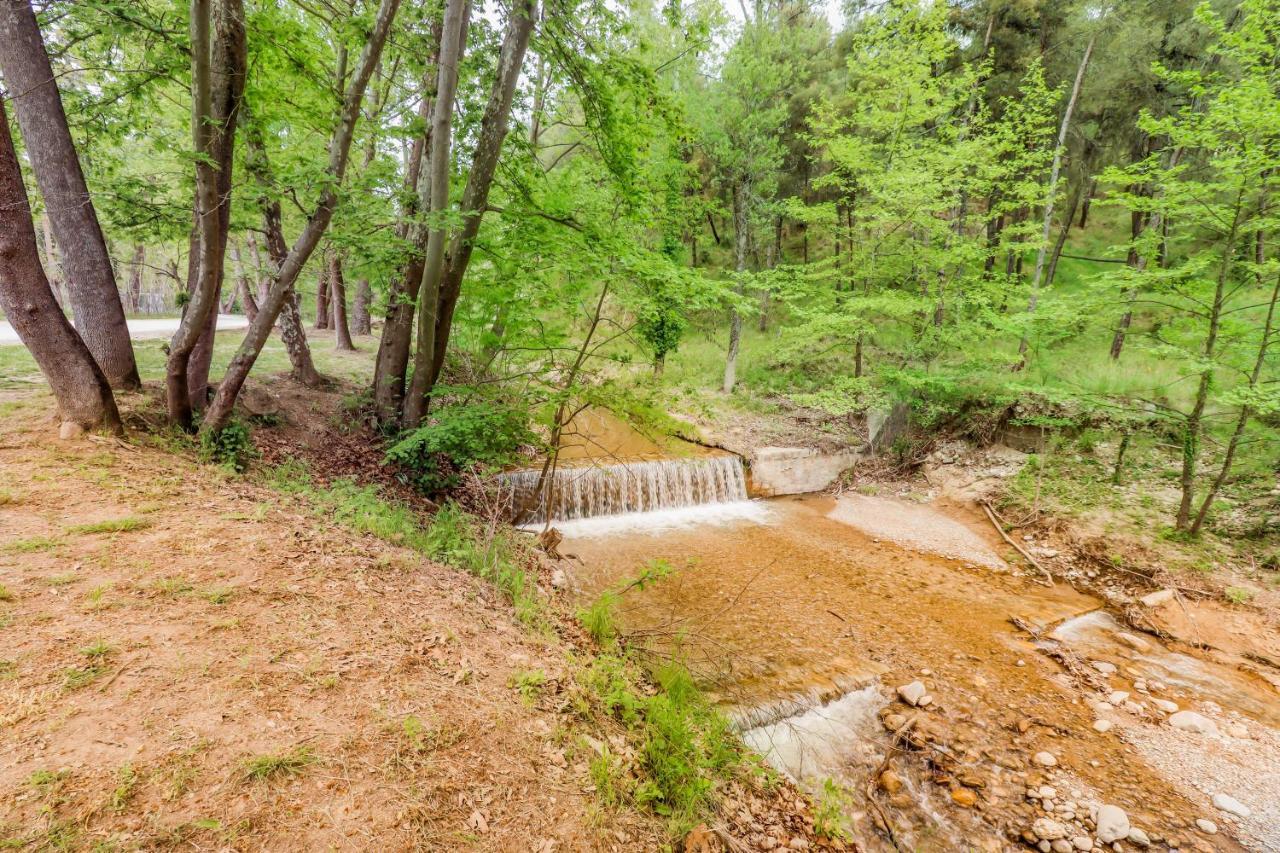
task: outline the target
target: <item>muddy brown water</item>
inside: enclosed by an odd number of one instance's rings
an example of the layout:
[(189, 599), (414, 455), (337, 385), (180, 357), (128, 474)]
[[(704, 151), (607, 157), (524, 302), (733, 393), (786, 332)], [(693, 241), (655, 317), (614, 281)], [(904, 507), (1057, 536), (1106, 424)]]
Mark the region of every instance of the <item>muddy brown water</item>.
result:
[[(1193, 845), (1193, 820), (1204, 812), (1146, 767), (1130, 745), (1092, 729), (1094, 716), (1079, 688), (1010, 621), (1015, 617), (1046, 632), (1098, 610), (1101, 602), (1061, 584), (1049, 589), (1018, 575), (906, 548), (829, 517), (834, 500), (811, 497), (770, 500), (750, 519), (682, 527), (647, 528), (642, 515), (618, 529), (596, 527), (586, 536), (567, 531), (562, 551), (578, 557), (572, 575), (577, 594), (587, 601), (661, 559), (676, 569), (662, 581), (625, 594), (619, 615), (624, 627), (662, 653), (679, 654), (744, 730), (746, 740), (815, 791), (828, 776), (850, 791), (846, 809), (854, 832), (872, 849), (893, 849), (875, 815), (886, 814), (898, 845), (921, 850), (1018, 849), (1017, 835), (1038, 816), (1023, 791), (1048, 779), (1029, 759), (1042, 749), (1056, 754), (1079, 799), (1116, 803), (1127, 810), (1134, 823)], [(895, 686), (922, 679), (935, 700), (919, 721), (939, 746), (927, 762), (921, 753), (894, 754), (889, 764), (906, 782), (901, 791), (871, 793), (868, 781), (890, 747), (881, 716)], [(1119, 654), (1115, 641), (1103, 630), (1085, 632), (1091, 654)], [(1222, 702), (1248, 686), (1215, 681)], [(1240, 849), (1222, 834), (1210, 849)], [(1253, 700), (1242, 711), (1270, 716)]]

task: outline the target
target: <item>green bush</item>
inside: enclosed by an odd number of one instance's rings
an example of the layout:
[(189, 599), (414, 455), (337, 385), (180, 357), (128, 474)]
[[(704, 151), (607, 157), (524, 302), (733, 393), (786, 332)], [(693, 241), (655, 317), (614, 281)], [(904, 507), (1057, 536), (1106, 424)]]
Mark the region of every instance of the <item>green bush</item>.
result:
[(435, 493), (458, 485), (458, 469), (474, 464), (497, 466), (514, 462), (518, 448), (536, 441), (529, 427), (527, 412), (491, 401), (453, 405), (439, 412), (430, 423), (405, 433), (387, 452), (386, 461), (399, 467), (407, 476), (411, 484), (424, 493)]
[(250, 428), (241, 421), (233, 420), (222, 429), (216, 432), (202, 432), (200, 454), (202, 459), (216, 463), (239, 473), (243, 473), (257, 453), (252, 441)]

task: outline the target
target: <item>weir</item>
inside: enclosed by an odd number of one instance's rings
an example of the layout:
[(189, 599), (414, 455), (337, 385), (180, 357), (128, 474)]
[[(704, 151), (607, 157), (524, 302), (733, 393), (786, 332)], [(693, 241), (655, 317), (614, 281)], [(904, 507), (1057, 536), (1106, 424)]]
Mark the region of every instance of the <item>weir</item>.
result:
[(522, 469), (502, 474), (503, 483), (512, 491), (514, 508), (529, 508), (522, 521), (529, 525), (620, 515), (735, 503), (747, 500), (746, 480), (741, 460), (735, 456), (726, 454), (684, 459), (621, 461), (609, 464), (574, 464), (558, 467), (551, 477), (550, 489), (535, 495), (542, 469)]

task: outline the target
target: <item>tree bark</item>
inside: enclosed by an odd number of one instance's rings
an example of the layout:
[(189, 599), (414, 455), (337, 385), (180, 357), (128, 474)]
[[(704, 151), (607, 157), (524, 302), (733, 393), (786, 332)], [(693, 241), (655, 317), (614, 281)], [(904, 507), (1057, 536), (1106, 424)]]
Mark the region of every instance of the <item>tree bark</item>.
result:
[(537, 0), (517, 0), (512, 6), (501, 46), (494, 83), (481, 123), (471, 169), (461, 202), (464, 219), (461, 229), (452, 239), (441, 287), (435, 343), (428, 385), (423, 396), (429, 395), (442, 371), (456, 305), (487, 204), (488, 197), (500, 153), (507, 133), (513, 98), (536, 17)]
[(299, 273), (316, 248), (329, 224), (338, 201), (337, 188), (341, 186), (349, 156), (355, 125), (360, 113), (360, 107), (368, 82), (379, 59), (401, 0), (381, 0), (372, 31), (367, 38), (358, 65), (345, 92), (340, 118), (329, 145), (328, 179), (317, 203), (297, 241), (273, 273), (268, 296), (259, 307), (259, 316), (250, 326), (241, 345), (232, 359), (205, 418), (205, 428), (216, 435), (229, 421), (235, 401), (247, 377), (269, 336), (272, 326), (284, 307)]
[(129, 289), (129, 310), (137, 315), (141, 309), (141, 297), (144, 280), (144, 269), (146, 260), (145, 245), (141, 243), (136, 243), (133, 250), (132, 265), (130, 272)]
[(46, 212), (42, 215), (41, 228), (44, 250), (44, 268), (54, 297), (61, 309), (67, 301), (64, 297), (61, 288), (59, 268), (52, 229)]
[(1097, 177), (1090, 179), (1090, 180), (1082, 202), (1080, 211), (1079, 228), (1084, 229), (1087, 225), (1088, 217), (1090, 212), (1092, 200), (1096, 194), (1097, 186)]
[(1062, 218), (1062, 224), (1051, 254), (1045, 274), (1045, 287), (1051, 287), (1056, 276), (1056, 270), (1066, 243), (1081, 198), (1083, 187), (1083, 178), (1082, 183), (1072, 195)]
[[(750, 221), (749, 210), (750, 179), (743, 176), (735, 183), (732, 194), (735, 235), (735, 271), (741, 276), (745, 273), (747, 266)], [(740, 344), (742, 318), (736, 307), (732, 307), (730, 313), (730, 334), (722, 387), (724, 393), (728, 394), (732, 392), (736, 384), (736, 365)], [(744, 291), (745, 284), (740, 281), (736, 290), (740, 296)]]
[(62, 266), (69, 286), (72, 311), (78, 332), (113, 388), (135, 389), (141, 385), (123, 309), (105, 241), (70, 133), (60, 95), (32, 6), (28, 0), (6, 0), (0, 3), (0, 68), (15, 109), (25, 145), (62, 258)]
[(351, 329), (352, 334), (360, 336), (367, 336), (371, 334), (371, 309), (372, 293), (370, 280), (363, 276), (358, 280), (352, 308)]
[(458, 68), (465, 51), (470, 5), (468, 0), (447, 0), (444, 12), (444, 21), (438, 65), (438, 76), (432, 122), (429, 173), (430, 196), (427, 209), (433, 221), (428, 233), (418, 307), (417, 340), (410, 390), (404, 402), (403, 425), (410, 429), (417, 427), (426, 412), (432, 354), (434, 353), (447, 231), (442, 215), (449, 205), (449, 171), (452, 136), (452, 117), (458, 79)]
[(329, 260), (330, 302), (332, 309), (335, 334), (336, 349), (340, 351), (355, 351), (347, 321), (345, 286), (342, 270), (340, 253), (332, 250)]
[(32, 355), (48, 381), (57, 401), (62, 421), (87, 429), (104, 427), (117, 432), (121, 430), (120, 418), (105, 375), (58, 305), (40, 262), (32, 214), (9, 129), (4, 100), (0, 98), (0, 307)]
[(331, 286), (330, 281), (330, 266), (328, 258), (329, 252), (322, 252), (321, 264), (317, 276), (315, 307), (315, 317), (313, 326), (314, 330), (325, 330), (329, 328), (329, 318), (330, 314), (329, 299)]
[[(227, 242), (229, 238), (235, 137), (244, 90), (247, 60), (247, 47), (242, 0), (218, 0), (213, 19), (214, 31), (211, 60), (211, 97), (214, 122), (213, 154), (216, 160), (217, 228), (213, 257), (215, 271), (212, 289), (214, 307), (208, 314), (188, 362), (187, 377), (190, 399), (195, 410), (203, 410), (209, 393), (209, 374), (215, 342), (219, 305), (223, 289)], [(234, 305), (235, 294), (233, 290), (227, 303)]]

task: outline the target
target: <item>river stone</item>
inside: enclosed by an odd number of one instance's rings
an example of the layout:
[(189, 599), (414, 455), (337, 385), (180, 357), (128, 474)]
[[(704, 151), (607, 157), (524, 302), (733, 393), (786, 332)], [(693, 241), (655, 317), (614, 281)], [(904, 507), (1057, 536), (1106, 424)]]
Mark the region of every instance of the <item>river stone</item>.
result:
[(1093, 724), (1093, 728), (1100, 733), (1104, 733), (1111, 729), (1113, 724), (1111, 721), (1104, 719), (1099, 719)]
[(1213, 796), (1213, 803), (1216, 808), (1243, 818), (1248, 818), (1251, 814), (1251, 810), (1245, 805), (1229, 795), (1223, 794), (1217, 794)]
[(895, 713), (890, 713), (883, 718), (883, 724), (888, 731), (895, 732), (899, 729), (906, 723), (907, 719), (904, 715)]
[(1118, 632), (1116, 635), (1117, 639), (1139, 652), (1147, 652), (1152, 648), (1149, 642), (1133, 634), (1125, 632)]
[(1127, 836), (1127, 840), (1142, 848), (1150, 847), (1151, 842), (1149, 836), (1141, 829), (1136, 827), (1132, 827)]
[(1075, 848), (1080, 851), (1088, 851), (1092, 849), (1094, 844), (1093, 839), (1089, 836), (1078, 836), (1072, 839), (1072, 843)]
[(1039, 839), (1045, 841), (1051, 841), (1065, 838), (1067, 831), (1064, 825), (1054, 820), (1047, 818), (1041, 818), (1033, 822), (1031, 831)]
[(1040, 786), (1038, 793), (1040, 798), (1052, 800), (1056, 795), (1056, 789), (1051, 786)]
[(1114, 691), (1109, 695), (1108, 700), (1109, 703), (1114, 706), (1118, 706), (1124, 703), (1128, 698), (1130, 694), (1125, 691)]
[(1104, 675), (1112, 675), (1117, 672), (1117, 668), (1114, 664), (1104, 661), (1096, 660), (1091, 662), (1091, 664), (1096, 670)]
[(1168, 717), (1168, 723), (1172, 726), (1181, 730), (1202, 734), (1217, 734), (1218, 730), (1214, 721), (1196, 712), (1190, 711), (1179, 711)]
[(1151, 701), (1160, 710), (1170, 714), (1179, 712), (1179, 708), (1178, 704), (1172, 701), (1158, 698), (1152, 698)]
[(1151, 607), (1157, 607), (1173, 599), (1175, 594), (1174, 590), (1170, 589), (1163, 589), (1144, 596), (1139, 599), (1144, 606)]
[(911, 706), (917, 706), (922, 698), (926, 695), (926, 688), (924, 684), (917, 680), (897, 688), (897, 693), (903, 702)]
[(1202, 818), (1195, 821), (1197, 827), (1206, 834), (1217, 834), (1217, 825), (1212, 821)]
[(1099, 808), (1096, 819), (1096, 834), (1099, 841), (1105, 844), (1127, 838), (1131, 828), (1129, 820), (1124, 810), (1115, 805), (1107, 804)]
[(1044, 767), (1052, 767), (1057, 765), (1057, 759), (1053, 754), (1046, 751), (1037, 752), (1033, 757), (1033, 762), (1038, 765)]
[(965, 808), (971, 808), (977, 804), (977, 795), (973, 790), (963, 787), (958, 787), (951, 790), (951, 799), (958, 805)]
[(1055, 853), (1072, 853), (1074, 848), (1071, 842), (1064, 839), (1059, 839), (1051, 842), (1051, 850)]

